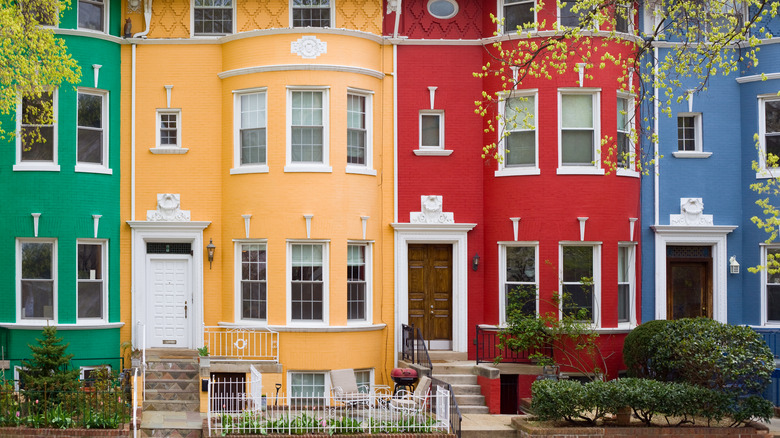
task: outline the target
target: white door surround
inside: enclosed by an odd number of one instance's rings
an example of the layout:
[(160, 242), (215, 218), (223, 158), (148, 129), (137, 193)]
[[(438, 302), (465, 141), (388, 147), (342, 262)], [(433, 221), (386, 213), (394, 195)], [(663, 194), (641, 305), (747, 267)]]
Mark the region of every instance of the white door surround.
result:
[(401, 324), (408, 324), (408, 244), (452, 244), (452, 351), (461, 352), (468, 352), (468, 271), (470, 264), (468, 253), (467, 233), (477, 225), (471, 223), (459, 224), (453, 223), (433, 224), (395, 223), (391, 224), (395, 231), (395, 319), (396, 323), (395, 332), (395, 354), (401, 351), (402, 334), (401, 329)]
[[(151, 272), (152, 260), (159, 260), (167, 255), (155, 254), (147, 255), (146, 244), (152, 242), (191, 243), (192, 255), (179, 256), (179, 260), (190, 259), (186, 280), (191, 288), (191, 302), (187, 302), (187, 321), (186, 328), (189, 334), (187, 345), (178, 345), (166, 344), (161, 347), (188, 348), (202, 347), (203, 339), (202, 327), (203, 317), (203, 264), (204, 252), (203, 231), (212, 222), (204, 221), (127, 221), (132, 231), (131, 246), (132, 343), (139, 348), (150, 348), (148, 341), (151, 337), (150, 331), (153, 325), (152, 316), (148, 311), (152, 295), (149, 289)], [(142, 338), (147, 331), (147, 342)]]

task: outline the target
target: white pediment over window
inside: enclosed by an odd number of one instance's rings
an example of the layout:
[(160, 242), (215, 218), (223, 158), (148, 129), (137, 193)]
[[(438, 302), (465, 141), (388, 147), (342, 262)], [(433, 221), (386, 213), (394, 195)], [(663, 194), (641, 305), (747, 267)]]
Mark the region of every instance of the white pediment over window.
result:
[(425, 224), (450, 224), (454, 223), (454, 212), (443, 212), (443, 197), (434, 195), (423, 195), (421, 198), (421, 211), (417, 212), (410, 212), (410, 223)]
[(161, 222), (164, 221), (174, 221), (179, 222), (186, 221), (190, 221), (190, 210), (180, 210), (180, 194), (157, 194), (157, 206), (156, 210), (147, 210), (147, 221)]
[(680, 214), (670, 214), (670, 225), (677, 226), (714, 226), (713, 215), (703, 214), (704, 207), (702, 198), (680, 198)]

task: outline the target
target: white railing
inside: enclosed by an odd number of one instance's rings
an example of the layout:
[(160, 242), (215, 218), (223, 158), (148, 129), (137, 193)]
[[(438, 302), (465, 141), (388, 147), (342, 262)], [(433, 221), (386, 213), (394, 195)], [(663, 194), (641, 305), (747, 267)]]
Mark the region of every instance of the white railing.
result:
[(278, 362), (279, 338), (278, 333), (271, 330), (260, 328), (251, 328), (208, 326), (204, 328), (204, 344), (208, 349), (211, 361), (228, 360), (244, 360)]
[(256, 396), (256, 391), (246, 391), (247, 382), (241, 380), (228, 381), (210, 381), (208, 388), (208, 424), (209, 436), (221, 436), (233, 434), (286, 434), (290, 435), (313, 434), (338, 434), (391, 433), (395, 434), (416, 433), (453, 433), (450, 428), (449, 392), (439, 387), (431, 388), (431, 394), (418, 400), (381, 394), (362, 394), (352, 402), (337, 402), (327, 395), (298, 395), (291, 397), (283, 395)]

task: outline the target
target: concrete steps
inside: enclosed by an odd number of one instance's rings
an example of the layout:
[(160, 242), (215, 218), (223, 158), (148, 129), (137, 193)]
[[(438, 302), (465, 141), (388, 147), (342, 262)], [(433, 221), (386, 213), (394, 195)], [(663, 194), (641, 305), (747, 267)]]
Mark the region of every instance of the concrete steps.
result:
[(432, 377), (448, 383), (451, 385), (461, 413), (464, 414), (488, 414), (488, 408), (485, 404), (485, 399), (481, 392), (481, 388), (477, 383), (477, 377), (473, 372), (474, 365), (470, 363), (444, 362), (433, 362)]

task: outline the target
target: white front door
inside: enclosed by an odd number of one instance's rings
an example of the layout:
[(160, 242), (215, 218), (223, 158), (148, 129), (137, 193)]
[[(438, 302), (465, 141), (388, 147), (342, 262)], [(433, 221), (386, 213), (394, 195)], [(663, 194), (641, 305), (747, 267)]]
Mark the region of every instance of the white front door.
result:
[(193, 312), (191, 271), (191, 255), (158, 255), (148, 255), (147, 262), (147, 302), (146, 307), (147, 347), (167, 347), (192, 348), (191, 341), (191, 316)]

